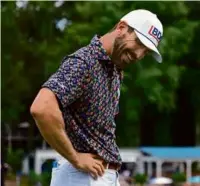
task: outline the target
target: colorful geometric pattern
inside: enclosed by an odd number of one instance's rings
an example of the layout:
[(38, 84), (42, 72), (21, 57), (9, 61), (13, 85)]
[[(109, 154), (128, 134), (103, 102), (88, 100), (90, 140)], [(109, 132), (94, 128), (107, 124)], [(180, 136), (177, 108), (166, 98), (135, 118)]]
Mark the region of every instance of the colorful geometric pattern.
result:
[(105, 161), (115, 163), (121, 164), (121, 159), (118, 148), (115, 141), (116, 138), (115, 133), (116, 125), (114, 121), (114, 117), (118, 113), (119, 95), (121, 81), (121, 76), (122, 72), (112, 63), (104, 48), (103, 48), (98, 36), (97, 35), (92, 39), (90, 44), (80, 49), (74, 53), (64, 58), (58, 70), (44, 83), (42, 87), (46, 87), (55, 93), (60, 103), (66, 127), (66, 131), (75, 149), (80, 152), (95, 153), (102, 157)]

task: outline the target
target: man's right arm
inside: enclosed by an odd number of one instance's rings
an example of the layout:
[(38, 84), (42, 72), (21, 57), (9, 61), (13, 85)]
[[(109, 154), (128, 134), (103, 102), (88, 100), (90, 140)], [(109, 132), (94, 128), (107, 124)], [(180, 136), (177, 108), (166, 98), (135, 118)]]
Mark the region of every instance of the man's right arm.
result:
[(42, 88), (44, 89), (41, 89), (34, 101), (32, 105), (30, 110), (33, 117), (41, 134), (51, 147), (57, 151), (65, 158), (69, 160), (72, 164), (76, 164), (78, 163), (77, 154), (72, 145), (68, 137), (65, 132), (65, 126), (61, 111), (60, 111), (58, 103), (56, 98), (53, 92), (46, 88)]
[(89, 153), (78, 153), (74, 148), (72, 144), (65, 131), (65, 127), (64, 120), (57, 101), (56, 97), (52, 91), (47, 88), (42, 88), (35, 99), (30, 109), (30, 111), (38, 127), (41, 134), (48, 144), (60, 154), (69, 161), (77, 168), (90, 173), (95, 179), (99, 174), (99, 176), (103, 175), (104, 171), (104, 167), (101, 160), (99, 160), (97, 156)]

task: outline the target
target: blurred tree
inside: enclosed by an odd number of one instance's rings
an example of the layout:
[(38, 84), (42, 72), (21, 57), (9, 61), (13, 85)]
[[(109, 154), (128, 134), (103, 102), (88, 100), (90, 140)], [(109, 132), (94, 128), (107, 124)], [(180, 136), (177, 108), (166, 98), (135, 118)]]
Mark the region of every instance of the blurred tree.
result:
[[(2, 2), (1, 8), (2, 14), (2, 102), (2, 121), (12, 124), (12, 128), (21, 121), (29, 120), (33, 122), (29, 113), (29, 108), (42, 83), (55, 71), (64, 56), (73, 52), (82, 46), (87, 45), (90, 40), (96, 33), (102, 35), (109, 31), (119, 20), (122, 16), (131, 10), (142, 8), (155, 12), (163, 23), (164, 27), (164, 36), (159, 47), (163, 57), (163, 64), (156, 63), (150, 56), (140, 62), (127, 69), (126, 68), (120, 103), (120, 113), (117, 120), (117, 141), (120, 146), (155, 145), (191, 145), (195, 144), (195, 127), (200, 124), (199, 118), (200, 110), (200, 88), (197, 80), (200, 76), (200, 70), (199, 39), (198, 34), (200, 30), (200, 24), (198, 14), (200, 10), (199, 2), (132, 2), (128, 1), (114, 2), (30, 2), (16, 6), (16, 2)], [(35, 131), (34, 124), (30, 130), (30, 136)]]

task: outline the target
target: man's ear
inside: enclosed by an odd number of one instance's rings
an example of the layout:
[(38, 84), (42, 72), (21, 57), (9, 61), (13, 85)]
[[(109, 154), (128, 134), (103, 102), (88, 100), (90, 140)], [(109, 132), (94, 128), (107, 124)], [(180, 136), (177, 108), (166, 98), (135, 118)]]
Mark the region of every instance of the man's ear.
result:
[(127, 22), (121, 21), (117, 24), (116, 29), (116, 30), (118, 34), (118, 36), (121, 36), (125, 34), (126, 32), (127, 34), (128, 29), (128, 25), (125, 23)]

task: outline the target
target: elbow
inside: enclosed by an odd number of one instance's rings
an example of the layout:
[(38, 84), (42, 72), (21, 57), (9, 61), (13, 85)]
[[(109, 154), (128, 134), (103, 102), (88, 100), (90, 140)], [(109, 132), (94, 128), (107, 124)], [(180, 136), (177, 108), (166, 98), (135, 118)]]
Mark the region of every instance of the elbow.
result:
[(44, 113), (44, 109), (40, 106), (42, 105), (39, 105), (36, 103), (34, 101), (30, 108), (30, 114), (34, 117), (32, 118), (37, 118), (43, 115)]
[(33, 105), (31, 105), (30, 109), (30, 113), (34, 118), (37, 114), (38, 116), (38, 111), (36, 107)]

